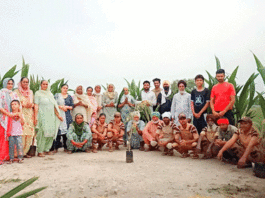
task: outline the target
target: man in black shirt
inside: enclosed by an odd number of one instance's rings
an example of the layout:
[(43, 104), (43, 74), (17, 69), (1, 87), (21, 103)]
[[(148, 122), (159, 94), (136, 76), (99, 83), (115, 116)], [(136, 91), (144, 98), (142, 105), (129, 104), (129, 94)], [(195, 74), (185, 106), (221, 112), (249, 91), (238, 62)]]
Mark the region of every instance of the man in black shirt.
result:
[(158, 110), (161, 116), (164, 112), (170, 112), (171, 110), (171, 106), (172, 98), (171, 94), (172, 94), (170, 87), (170, 82), (166, 80), (164, 80), (162, 86), (163, 86), (163, 90), (158, 94), (157, 101), (157, 105), (161, 105), (160, 106)]

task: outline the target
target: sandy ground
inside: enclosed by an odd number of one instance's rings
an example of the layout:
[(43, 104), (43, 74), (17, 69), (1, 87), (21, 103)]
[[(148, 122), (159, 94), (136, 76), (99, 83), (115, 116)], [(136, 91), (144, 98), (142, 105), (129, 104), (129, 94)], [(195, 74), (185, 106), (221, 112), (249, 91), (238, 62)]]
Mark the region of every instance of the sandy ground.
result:
[(96, 154), (92, 153), (75, 153), (71, 155), (65, 153), (61, 150), (55, 155), (43, 158), (35, 157), (31, 159), (25, 159), (24, 164), (15, 163), (11, 165), (5, 164), (0, 167), (0, 195), (1, 195), (26, 180), (34, 176), (39, 176), (39, 179), (29, 187), (22, 192), (45, 186), (49, 187), (34, 197), (137, 197), (212, 197), (216, 198), (227, 197), (250, 197), (265, 198), (265, 179), (260, 179), (254, 176), (252, 169), (237, 169), (236, 166), (222, 163), (215, 159), (207, 160), (197, 160), (189, 158), (183, 159), (176, 153), (174, 157), (168, 156), (161, 156), (161, 152), (142, 152), (134, 149), (134, 163), (125, 163), (125, 147), (120, 150), (110, 153), (105, 150)]

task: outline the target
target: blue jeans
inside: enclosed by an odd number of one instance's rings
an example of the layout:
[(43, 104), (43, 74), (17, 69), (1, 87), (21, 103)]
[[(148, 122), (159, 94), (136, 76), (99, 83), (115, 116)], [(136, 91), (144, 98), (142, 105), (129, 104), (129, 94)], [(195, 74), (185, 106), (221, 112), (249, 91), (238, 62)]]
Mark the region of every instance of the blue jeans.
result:
[(22, 136), (10, 136), (9, 139), (9, 152), (10, 160), (13, 160), (14, 158), (14, 154), (15, 146), (17, 147), (17, 151), (18, 159), (22, 159), (23, 157), (23, 149)]

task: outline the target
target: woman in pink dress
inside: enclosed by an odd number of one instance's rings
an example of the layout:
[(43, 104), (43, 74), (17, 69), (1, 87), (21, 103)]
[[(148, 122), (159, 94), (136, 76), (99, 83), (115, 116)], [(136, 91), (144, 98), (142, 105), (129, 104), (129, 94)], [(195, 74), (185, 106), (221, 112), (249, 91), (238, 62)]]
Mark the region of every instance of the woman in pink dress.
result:
[(0, 166), (5, 161), (9, 160), (9, 145), (7, 139), (8, 134), (11, 128), (11, 122), (12, 122), (11, 118), (16, 116), (16, 114), (11, 114), (11, 101), (15, 99), (19, 101), (19, 99), (16, 93), (12, 92), (13, 87), (14, 83), (14, 80), (10, 78), (6, 78), (3, 82), (3, 89), (0, 90)]
[(98, 106), (96, 98), (93, 95), (93, 89), (92, 87), (88, 87), (86, 91), (87, 91), (87, 93), (90, 103), (91, 103), (91, 107), (89, 111), (88, 112), (88, 117), (89, 123), (92, 127), (92, 125), (96, 118), (97, 114), (97, 110)]

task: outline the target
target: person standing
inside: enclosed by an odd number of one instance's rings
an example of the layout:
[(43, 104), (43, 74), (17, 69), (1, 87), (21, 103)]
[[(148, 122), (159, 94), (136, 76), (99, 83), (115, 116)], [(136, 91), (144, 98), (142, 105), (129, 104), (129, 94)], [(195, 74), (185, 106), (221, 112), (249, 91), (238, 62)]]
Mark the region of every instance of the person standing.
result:
[(224, 116), (224, 117), (228, 118), (229, 122), (231, 125), (235, 125), (235, 121), (233, 112), (232, 111), (233, 106), (235, 102), (235, 98), (236, 94), (234, 87), (231, 83), (225, 82), (225, 70), (221, 69), (220, 69), (216, 71), (216, 78), (218, 82), (218, 84), (214, 85), (211, 91), (210, 105), (212, 110), (213, 115), (217, 118), (216, 119), (220, 118)]
[(72, 110), (72, 115), (74, 118), (77, 113), (78, 115), (78, 113), (83, 115), (83, 120), (88, 123), (89, 122), (88, 117), (88, 111), (90, 110), (91, 106), (90, 102), (87, 95), (85, 94), (84, 93), (83, 87), (81, 85), (76, 88), (76, 91), (73, 97), (74, 107), (73, 112)]
[[(159, 78), (155, 78), (154, 80), (153, 78), (153, 82), (155, 87), (152, 91), (155, 93), (156, 99), (157, 100), (159, 93), (162, 93), (160, 92), (164, 89), (160, 88), (161, 80)], [(155, 111), (157, 107), (157, 104), (153, 106), (153, 111)]]
[(150, 91), (150, 82), (146, 80), (146, 81), (143, 82), (143, 89), (145, 90), (142, 90), (141, 95), (142, 101), (138, 101), (138, 103), (147, 103), (145, 104), (149, 107), (151, 114), (153, 111), (153, 106), (157, 105), (156, 104), (156, 97), (154, 92), (152, 91)]
[(178, 86), (179, 92), (174, 95), (171, 107), (171, 113), (172, 117), (177, 125), (179, 125), (178, 116), (180, 113), (184, 113), (189, 123), (191, 122), (192, 113), (191, 108), (191, 95), (185, 91), (185, 89), (187, 86), (186, 82), (184, 80), (180, 80), (178, 83)]
[(114, 115), (117, 111), (116, 106), (117, 108), (118, 100), (118, 94), (119, 93), (115, 92), (115, 88), (113, 84), (109, 84), (107, 87), (107, 91), (103, 94), (103, 102), (102, 102), (104, 109), (103, 107), (103, 112), (106, 116), (106, 123), (110, 124), (109, 123), (114, 117)]
[(11, 126), (12, 118), (18, 115), (14, 114), (11, 114), (11, 101), (16, 99), (19, 100), (19, 99), (16, 93), (12, 91), (14, 83), (14, 80), (10, 78), (5, 78), (3, 81), (3, 87), (0, 91), (0, 165), (4, 163), (3, 162), (8, 160), (9, 158), (9, 145), (7, 139), (7, 133), (11, 128)]
[(91, 87), (87, 87), (87, 95), (91, 105), (90, 111), (89, 109), (88, 114), (88, 120), (90, 124), (91, 122), (91, 127), (92, 125), (95, 120), (97, 116), (97, 112), (98, 106), (96, 99), (93, 95), (92, 92), (93, 94), (93, 88)]
[(97, 119), (102, 112), (102, 108), (103, 108), (102, 104), (102, 100), (103, 96), (100, 92), (101, 92), (101, 87), (100, 85), (96, 85), (94, 89), (95, 90), (94, 94), (93, 94), (96, 99), (98, 105), (97, 110)]
[(171, 112), (171, 108), (172, 98), (170, 98), (170, 97), (172, 93), (171, 89), (170, 88), (170, 82), (166, 80), (164, 80), (162, 86), (163, 84), (163, 90), (158, 94), (157, 101), (157, 105), (161, 105), (160, 106), (158, 110), (161, 116), (164, 112)]
[(210, 101), (210, 91), (206, 88), (203, 87), (204, 81), (204, 77), (200, 74), (195, 77), (195, 79), (196, 89), (192, 90), (191, 95), (191, 108), (193, 115), (193, 123), (195, 127), (196, 127), (199, 134), (201, 133), (202, 129), (206, 127), (207, 125), (206, 121), (205, 120), (205, 116), (204, 116), (207, 112), (207, 108), (209, 107)]
[(69, 112), (73, 109), (73, 105), (74, 106), (72, 97), (67, 93), (68, 91), (68, 86), (67, 84), (63, 84), (61, 87), (61, 93), (56, 93), (54, 97), (57, 102), (58, 106), (60, 110), (60, 116), (61, 114), (63, 118), (63, 122), (61, 122), (56, 139), (54, 147), (55, 151), (54, 149), (55, 154), (58, 150), (60, 146), (61, 140), (61, 136), (63, 139), (63, 143), (64, 151), (67, 152), (67, 147), (66, 143), (67, 139), (66, 135), (69, 127), (73, 120), (72, 119), (71, 112)]
[(53, 144), (53, 140), (56, 138), (58, 130), (60, 123), (63, 119), (59, 114), (59, 109), (56, 101), (54, 98), (53, 94), (52, 94), (48, 85), (48, 81), (44, 80), (41, 81), (41, 86), (40, 90), (36, 92), (35, 97), (35, 126), (36, 124), (38, 129), (37, 136), (37, 148), (38, 156), (41, 157), (45, 157), (45, 153), (47, 155), (52, 155), (54, 154), (50, 150)]
[(123, 88), (124, 94), (121, 98), (120, 103), (118, 106), (120, 109), (121, 107), (121, 115), (123, 123), (126, 123), (127, 121), (127, 119), (130, 114), (133, 110), (133, 109), (131, 108), (135, 106), (134, 102), (135, 104), (135, 100), (129, 93), (129, 91), (127, 87), (125, 87)]
[(33, 100), (34, 100), (33, 96), (33, 92), (29, 89), (29, 79), (26, 77), (22, 77), (18, 85), (18, 89), (15, 90), (15, 92), (18, 96), (22, 107), (22, 111), (24, 118), (23, 132), (22, 136), (23, 148), (24, 158), (31, 158), (31, 156), (27, 154), (33, 142), (33, 138), (35, 134), (34, 121), (33, 123), (34, 117), (34, 104)]

